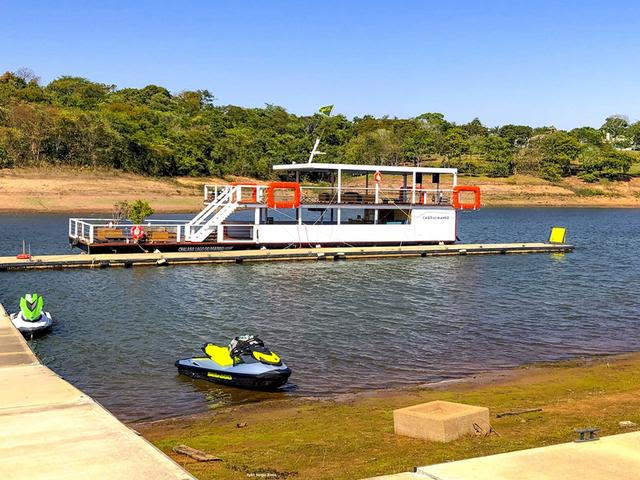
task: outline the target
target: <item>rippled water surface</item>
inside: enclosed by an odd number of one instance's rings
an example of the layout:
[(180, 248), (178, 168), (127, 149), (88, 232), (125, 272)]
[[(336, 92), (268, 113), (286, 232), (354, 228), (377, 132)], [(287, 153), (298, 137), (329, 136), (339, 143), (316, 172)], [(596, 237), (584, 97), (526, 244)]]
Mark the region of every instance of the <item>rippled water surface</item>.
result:
[[(44, 293), (49, 311), (60, 321), (48, 337), (32, 342), (36, 352), (45, 363), (126, 420), (153, 418), (197, 411), (212, 405), (256, 400), (273, 396), (218, 386), (177, 376), (173, 363), (177, 358), (196, 354), (204, 341), (224, 342), (241, 333), (258, 333), (294, 370), (286, 392), (278, 395), (318, 394), (400, 386), (457, 377), (489, 369), (580, 355), (637, 350), (640, 346), (639, 323), (640, 211), (621, 209), (486, 209), (461, 214), (458, 231), (463, 242), (541, 241), (547, 238), (551, 224), (569, 226), (569, 240), (577, 246), (576, 252), (562, 256), (549, 254), (451, 257), (337, 262), (188, 266), (152, 268), (26, 272), (0, 272), (0, 301), (13, 310), (21, 293), (33, 290)], [(20, 216), (0, 215), (0, 254), (14, 254), (25, 237), (35, 253), (66, 253), (66, 216)]]

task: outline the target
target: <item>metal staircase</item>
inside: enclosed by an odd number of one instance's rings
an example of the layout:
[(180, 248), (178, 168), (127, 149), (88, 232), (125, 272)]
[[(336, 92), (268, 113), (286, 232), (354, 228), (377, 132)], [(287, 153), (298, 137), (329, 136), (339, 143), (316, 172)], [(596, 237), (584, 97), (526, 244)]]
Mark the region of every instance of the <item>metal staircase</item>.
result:
[(238, 207), (241, 194), (240, 186), (228, 186), (216, 199), (210, 203), (186, 225), (185, 231), (186, 240), (193, 242), (203, 242), (213, 233), (217, 231), (217, 227)]

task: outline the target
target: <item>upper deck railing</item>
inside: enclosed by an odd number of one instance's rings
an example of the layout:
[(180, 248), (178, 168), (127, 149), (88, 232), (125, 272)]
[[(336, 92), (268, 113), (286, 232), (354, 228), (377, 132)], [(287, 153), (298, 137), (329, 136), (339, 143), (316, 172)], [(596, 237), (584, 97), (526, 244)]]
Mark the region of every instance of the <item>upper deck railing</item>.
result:
[[(394, 205), (439, 205), (446, 206), (451, 205), (451, 197), (452, 189), (430, 189), (406, 187), (392, 188), (368, 187), (369, 188), (347, 187), (301, 186), (300, 189), (302, 205)], [(266, 204), (266, 185), (258, 185), (244, 184), (239, 186), (239, 194), (236, 199), (239, 203), (261, 205)], [(215, 202), (225, 194), (230, 186), (227, 185), (204, 185), (204, 203)], [(285, 197), (288, 193), (276, 191), (275, 195)]]

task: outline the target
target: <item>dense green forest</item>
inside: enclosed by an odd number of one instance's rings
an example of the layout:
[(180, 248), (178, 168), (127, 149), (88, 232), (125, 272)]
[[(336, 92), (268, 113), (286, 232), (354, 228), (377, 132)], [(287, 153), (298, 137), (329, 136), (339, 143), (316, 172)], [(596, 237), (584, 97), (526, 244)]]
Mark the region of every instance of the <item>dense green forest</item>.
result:
[(93, 82), (81, 77), (62, 76), (45, 86), (28, 69), (15, 72), (7, 72), (0, 76), (0, 167), (56, 165), (91, 167), (109, 167), (155, 176), (208, 176), (241, 175), (265, 179), (273, 176), (271, 164), (305, 162), (316, 135), (322, 134), (323, 161), (350, 163), (456, 166), (464, 173), (475, 175), (508, 176), (517, 173), (538, 175), (551, 181), (575, 174), (590, 182), (602, 179), (627, 179), (635, 156), (633, 150), (640, 149), (640, 122), (631, 124), (622, 116), (609, 116), (600, 128), (582, 127), (564, 131), (553, 128), (515, 125), (487, 128), (479, 119), (460, 125), (447, 121), (441, 113), (426, 113), (410, 119), (364, 116), (349, 120), (344, 115), (327, 116), (320, 114), (297, 116), (276, 105), (254, 108), (216, 105), (213, 95), (207, 90), (172, 92), (152, 84), (141, 89), (124, 88)]

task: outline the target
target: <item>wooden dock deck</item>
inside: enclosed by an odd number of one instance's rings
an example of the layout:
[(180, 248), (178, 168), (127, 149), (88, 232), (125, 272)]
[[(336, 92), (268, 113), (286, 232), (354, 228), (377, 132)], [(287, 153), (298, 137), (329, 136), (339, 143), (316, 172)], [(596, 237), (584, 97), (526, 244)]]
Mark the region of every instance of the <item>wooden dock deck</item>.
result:
[(34, 256), (28, 260), (21, 260), (14, 257), (0, 257), (0, 271), (15, 270), (46, 269), (129, 267), (141, 265), (151, 266), (156, 265), (235, 263), (275, 261), (332, 261), (354, 259), (443, 256), (448, 255), (510, 254), (521, 253), (560, 253), (573, 251), (574, 246), (567, 244), (533, 243), (504, 243), (502, 244), (470, 244), (368, 247), (301, 248), (281, 249), (236, 250), (209, 252), (136, 253), (130, 254), (79, 254)]
[(19, 332), (15, 329), (0, 303), (0, 476), (1, 480), (97, 479), (148, 480), (195, 480), (195, 478), (153, 446), (119, 421), (100, 405), (40, 363)]

